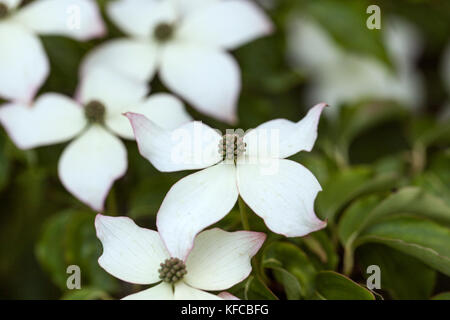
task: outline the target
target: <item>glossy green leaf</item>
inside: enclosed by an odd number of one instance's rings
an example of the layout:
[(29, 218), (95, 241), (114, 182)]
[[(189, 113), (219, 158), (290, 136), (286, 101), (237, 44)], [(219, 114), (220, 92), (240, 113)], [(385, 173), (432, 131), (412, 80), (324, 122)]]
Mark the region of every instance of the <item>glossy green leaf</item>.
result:
[(94, 221), (95, 215), (90, 212), (75, 210), (68, 210), (63, 212), (58, 213), (50, 218), (45, 225), (40, 239), (36, 247), (36, 254), (39, 261), (43, 267), (49, 274), (54, 283), (63, 291), (67, 290), (66, 282), (69, 275), (66, 272), (68, 266), (72, 265), (76, 265), (80, 267), (82, 279), (81, 283), (82, 287), (87, 286), (92, 286), (96, 288), (105, 290), (109, 292), (115, 290), (117, 282), (114, 278), (101, 269), (97, 261), (102, 252), (101, 245), (96, 237), (94, 225)]
[(379, 219), (386, 216), (391, 216), (394, 214), (412, 214), (425, 217), (450, 225), (450, 208), (443, 200), (428, 193), (417, 187), (406, 187), (393, 193), (385, 199), (377, 195), (371, 195), (361, 199), (356, 202), (346, 210), (339, 222), (339, 236), (342, 244), (345, 245), (351, 240), (356, 238), (358, 234), (368, 226), (374, 223)]
[(318, 231), (301, 238), (295, 238), (291, 240), (300, 246), (304, 249), (308, 256), (311, 261), (317, 270), (334, 270), (337, 268), (339, 261), (339, 256), (337, 252), (337, 246), (335, 242), (331, 237), (327, 231), (327, 228), (322, 230)]
[(276, 300), (278, 299), (264, 283), (260, 280), (254, 276), (250, 276), (245, 283), (244, 290), (244, 298), (247, 300)]
[(390, 174), (376, 175), (369, 167), (356, 167), (336, 172), (334, 176), (331, 176), (327, 182), (323, 186), (323, 191), (317, 196), (317, 212), (322, 219), (329, 219), (330, 223), (334, 221), (336, 216), (349, 202), (356, 198), (365, 194), (382, 190), (388, 190), (396, 184), (396, 174)]
[(374, 295), (367, 289), (341, 274), (331, 271), (322, 271), (317, 274), (316, 281), (316, 293), (319, 299), (328, 300), (375, 300)]
[(274, 242), (265, 249), (263, 257), (263, 265), (274, 266), (282, 268), (291, 274), (297, 279), (300, 286), (300, 293), (302, 297), (308, 297), (312, 295), (314, 291), (314, 279), (316, 272), (315, 268), (306, 255), (302, 250), (293, 244), (285, 242)]
[(436, 154), (429, 158), (429, 164), (426, 171), (415, 177), (413, 184), (419, 186), (438, 197), (447, 203), (447, 206), (450, 206), (450, 172), (449, 168), (450, 160), (450, 149), (447, 149), (442, 152)]
[(360, 247), (356, 253), (358, 262), (361, 266), (362, 275), (366, 278), (371, 275), (366, 273), (367, 267), (371, 265), (377, 265), (380, 269), (381, 290), (389, 292), (392, 299), (428, 299), (434, 288), (436, 277), (436, 272), (422, 262), (408, 255), (383, 245), (375, 244), (368, 244)]
[(401, 216), (387, 219), (367, 228), (355, 242), (355, 247), (369, 242), (384, 244), (398, 250), (410, 255), (420, 260), (431, 267), (447, 275), (450, 275), (450, 229), (442, 226), (434, 222), (416, 217)]
[(302, 289), (300, 284), (297, 278), (291, 273), (282, 267), (282, 265), (279, 261), (273, 260), (266, 260), (264, 263), (264, 268), (271, 269), (275, 278), (277, 282), (282, 284), (285, 290), (287, 299), (290, 300), (298, 300), (302, 298)]

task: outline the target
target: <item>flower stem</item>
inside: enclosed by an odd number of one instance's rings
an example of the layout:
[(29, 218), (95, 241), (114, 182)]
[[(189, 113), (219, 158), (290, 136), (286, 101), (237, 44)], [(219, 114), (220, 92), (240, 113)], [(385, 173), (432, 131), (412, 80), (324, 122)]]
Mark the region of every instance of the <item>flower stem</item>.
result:
[(238, 200), (238, 202), (241, 219), (242, 225), (244, 229), (245, 230), (250, 230), (246, 208), (246, 204), (245, 203), (239, 195)]
[(424, 169), (426, 165), (426, 148), (420, 143), (416, 143), (418, 144), (415, 144), (412, 151), (411, 152), (411, 170), (413, 175), (417, 175), (421, 173)]
[(114, 186), (111, 190), (109, 195), (106, 201), (107, 201), (107, 205), (106, 205), (108, 212), (109, 215), (114, 216), (118, 216), (118, 209), (116, 195)]
[[(247, 207), (245, 203), (241, 197), (239, 195), (238, 200), (239, 210), (240, 212), (242, 225), (244, 230), (249, 231), (250, 231), (250, 228), (248, 220), (247, 211)], [(255, 274), (263, 283), (267, 283), (267, 278), (264, 273), (258, 260), (256, 256), (251, 259), (252, 268)]]

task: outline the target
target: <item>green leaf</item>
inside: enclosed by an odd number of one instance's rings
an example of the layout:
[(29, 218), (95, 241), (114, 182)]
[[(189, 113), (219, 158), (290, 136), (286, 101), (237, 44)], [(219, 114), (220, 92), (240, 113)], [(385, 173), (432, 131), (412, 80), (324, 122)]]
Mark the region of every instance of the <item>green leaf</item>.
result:
[(450, 119), (443, 119), (442, 121), (438, 121), (434, 118), (421, 116), (420, 118), (416, 118), (411, 122), (410, 133), (411, 144), (419, 144), (425, 147), (428, 147), (441, 142), (447, 145), (450, 141)]
[(69, 265), (76, 265), (80, 266), (82, 279), (81, 283), (81, 287), (90, 286), (110, 292), (116, 289), (117, 281), (103, 270), (99, 266), (97, 261), (102, 252), (101, 245), (96, 237), (94, 225), (94, 221), (95, 215), (90, 212), (75, 210), (68, 210), (59, 213), (53, 216), (46, 222), (40, 239), (36, 247), (36, 255), (40, 263), (49, 274), (53, 282), (63, 291), (67, 290), (66, 283), (68, 276), (66, 270)]
[(363, 272), (371, 265), (376, 265), (380, 267), (381, 273), (380, 277), (381, 281), (381, 289), (389, 292), (390, 296), (395, 299), (417, 299), (421, 300), (429, 298), (434, 288), (436, 277), (436, 272), (432, 269), (420, 261), (410, 256), (383, 245), (375, 244), (368, 244), (359, 248), (356, 253), (358, 262), (362, 265), (363, 275), (367, 278), (370, 274)]
[(443, 200), (432, 195), (417, 187), (406, 187), (394, 193), (382, 201), (381, 196), (373, 195), (360, 199), (346, 210), (339, 222), (339, 235), (341, 242), (345, 247), (350, 239), (355, 239), (357, 235), (369, 225), (374, 223), (381, 218), (387, 216), (391, 216), (394, 214), (412, 214), (430, 218), (430, 219), (450, 225), (450, 208)]
[(244, 290), (244, 298), (247, 300), (279, 300), (262, 281), (257, 278), (251, 275), (245, 283)]
[(447, 275), (450, 275), (450, 248), (448, 244), (450, 243), (450, 229), (437, 224), (438, 223), (415, 217), (401, 216), (387, 219), (367, 228), (355, 242), (355, 248), (362, 244), (371, 242), (384, 244), (417, 258), (432, 267)]
[(356, 105), (346, 106), (340, 109), (338, 128), (338, 142), (348, 148), (355, 138), (362, 133), (387, 122), (402, 118), (407, 114), (405, 109), (394, 103), (382, 102), (373, 102), (369, 103), (361, 103)]
[(108, 300), (112, 298), (105, 291), (95, 288), (81, 288), (83, 289), (76, 290), (72, 290), (65, 293), (61, 299), (64, 300)]
[(281, 283), (285, 289), (287, 300), (298, 300), (302, 298), (302, 289), (300, 284), (297, 278), (292, 274), (286, 270), (282, 268), (281, 262), (274, 260), (266, 260), (264, 263), (264, 267), (272, 270), (277, 282)]
[(327, 230), (320, 230), (301, 238), (294, 238), (290, 240), (303, 248), (307, 254), (309, 258), (317, 270), (335, 270), (339, 262), (339, 256), (337, 252), (336, 244), (327, 233)]
[(317, 196), (317, 209), (319, 216), (323, 219), (327, 219), (331, 222), (334, 222), (335, 218), (342, 209), (351, 201), (359, 196), (381, 190), (387, 190), (391, 188), (396, 184), (396, 174), (388, 174), (376, 175), (372, 169), (368, 167), (355, 167), (336, 172), (323, 186), (323, 191)]
[(317, 274), (316, 279), (316, 293), (319, 299), (330, 300), (375, 300), (374, 295), (370, 291), (348, 278), (341, 274), (337, 273), (333, 271), (322, 271)]
[(366, 26), (366, 19), (370, 16), (366, 13), (366, 9), (370, 3), (366, 1), (343, 1), (323, 0), (321, 1), (309, 1), (307, 9), (311, 15), (321, 23), (321, 24), (334, 39), (346, 49), (371, 56), (389, 65), (390, 61), (384, 45), (382, 35), (380, 30), (369, 30)]
[[(308, 297), (312, 295), (314, 291), (314, 278), (316, 274), (316, 270), (303, 251), (292, 243), (282, 242), (274, 242), (265, 249), (263, 256), (263, 267), (267, 265), (269, 267), (278, 267), (283, 269), (290, 273), (297, 279), (300, 286), (300, 293), (302, 297)], [(286, 283), (283, 283), (286, 289)], [(284, 279), (288, 280), (286, 277)]]
[(450, 300), (450, 292), (444, 292), (439, 294), (438, 294), (433, 297), (432, 296), (432, 300)]
[(439, 197), (444, 201), (450, 206), (450, 170), (448, 170), (450, 161), (450, 149), (448, 149), (443, 152), (434, 155), (430, 160), (430, 164), (426, 171), (421, 174), (415, 178), (414, 183), (415, 185), (420, 186), (431, 193)]
[(138, 181), (136, 185), (133, 185), (133, 192), (131, 192), (130, 207), (128, 214), (133, 220), (143, 216), (156, 218), (156, 214), (164, 198), (171, 186), (177, 182), (180, 178), (180, 175), (167, 175), (158, 173), (153, 176), (142, 178)]
[(365, 196), (358, 199), (347, 208), (342, 215), (339, 221), (338, 228), (338, 233), (339, 239), (343, 246), (348, 246), (348, 244), (355, 240), (358, 235), (368, 224), (370, 220), (370, 215), (373, 210), (379, 206), (383, 199), (381, 195), (375, 194), (372, 194)]
[[(407, 114), (406, 110), (395, 103), (387, 102), (363, 102), (361, 103), (342, 106), (337, 117), (333, 119), (327, 119), (325, 129), (319, 137), (319, 145), (329, 157), (342, 167), (348, 166), (350, 162), (350, 148), (354, 143), (356, 139), (366, 133), (371, 133), (381, 126), (395, 121), (404, 119)], [(368, 148), (363, 139), (362, 145), (363, 149), (359, 151), (359, 158), (365, 159), (379, 156), (380, 152), (387, 155), (392, 153), (392, 148), (397, 145), (403, 141), (396, 141), (395, 145), (390, 147), (388, 141), (378, 144), (376, 148)], [(379, 139), (380, 131), (374, 133), (372, 143), (377, 143)], [(408, 144), (404, 142), (404, 148), (408, 148)], [(395, 126), (393, 130), (398, 130)], [(392, 135), (389, 140), (392, 140)], [(363, 163), (369, 161), (365, 160)]]

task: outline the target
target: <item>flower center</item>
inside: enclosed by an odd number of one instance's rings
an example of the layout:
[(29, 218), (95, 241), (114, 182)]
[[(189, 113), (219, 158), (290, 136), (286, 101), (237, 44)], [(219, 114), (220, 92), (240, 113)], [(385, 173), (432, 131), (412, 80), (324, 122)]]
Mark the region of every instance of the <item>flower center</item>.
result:
[(237, 159), (238, 156), (242, 154), (246, 151), (246, 144), (243, 140), (243, 137), (238, 134), (235, 133), (231, 134), (225, 134), (219, 143), (218, 148), (219, 154), (223, 156), (223, 160), (232, 160)]
[(88, 103), (85, 107), (85, 115), (89, 122), (96, 123), (103, 123), (104, 121), (105, 115), (105, 111), (106, 111), (105, 107), (101, 102), (94, 100)]
[(174, 30), (174, 26), (168, 23), (159, 23), (154, 30), (154, 36), (158, 42), (165, 42), (171, 38), (173, 34)]
[(161, 268), (158, 270), (160, 279), (168, 283), (172, 284), (182, 279), (187, 273), (186, 267), (183, 261), (177, 258), (171, 258), (166, 260), (160, 264)]
[(4, 3), (0, 3), (0, 19), (6, 17), (8, 13), (8, 8)]

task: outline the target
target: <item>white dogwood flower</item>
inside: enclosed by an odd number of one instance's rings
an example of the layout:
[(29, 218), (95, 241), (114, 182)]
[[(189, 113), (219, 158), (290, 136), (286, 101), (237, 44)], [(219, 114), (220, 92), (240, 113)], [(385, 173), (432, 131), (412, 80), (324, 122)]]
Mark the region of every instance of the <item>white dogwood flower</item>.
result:
[(220, 220), (232, 209), (240, 195), (247, 205), (264, 220), (268, 228), (274, 232), (291, 237), (302, 236), (325, 227), (326, 223), (317, 218), (314, 211), (314, 201), (321, 187), (313, 174), (299, 163), (285, 159), (303, 150), (310, 151), (315, 143), (320, 115), (326, 104), (318, 104), (309, 111), (305, 118), (296, 123), (283, 119), (276, 119), (263, 124), (242, 136), (234, 133), (223, 136), (215, 130), (199, 122), (190, 122), (172, 131), (161, 128), (143, 115), (126, 113), (132, 124), (140, 152), (146, 158), (159, 170), (165, 172), (206, 168), (180, 180), (170, 189), (159, 210), (157, 217), (157, 225), (160, 233), (170, 251), (180, 257), (191, 247), (196, 234), (208, 226)]
[(32, 106), (20, 103), (8, 103), (0, 108), (0, 121), (16, 145), (22, 149), (27, 149), (64, 142), (75, 138), (65, 149), (59, 161), (58, 170), (59, 176), (66, 189), (95, 210), (102, 210), (105, 199), (114, 181), (126, 173), (127, 163), (127, 152), (123, 143), (117, 136), (127, 139), (135, 139), (128, 119), (121, 114), (128, 111), (142, 112), (165, 128), (174, 128), (191, 119), (178, 99), (168, 94), (157, 94), (147, 97), (149, 89), (145, 84), (119, 76), (113, 72), (98, 68), (90, 72), (81, 82), (75, 100), (56, 93), (48, 93), (41, 95)]
[(223, 121), (232, 122), (236, 121), (236, 106), (241, 87), (239, 67), (235, 60), (226, 50), (234, 49), (254, 39), (271, 33), (273, 28), (271, 22), (257, 5), (247, 0), (121, 0), (110, 3), (107, 10), (112, 21), (131, 38), (111, 41), (99, 47), (90, 54), (84, 64), (84, 68), (100, 64), (107, 64), (113, 68), (143, 81), (149, 81), (158, 69), (162, 81), (171, 91), (181, 96), (201, 112)]
[(290, 21), (289, 44), (288, 50), (290, 62), (295, 66), (308, 73), (311, 78), (311, 84), (306, 98), (308, 103), (322, 99), (333, 106), (348, 103), (357, 103), (365, 99), (382, 99), (393, 100), (413, 109), (422, 106), (424, 95), (422, 78), (414, 66), (415, 61), (420, 51), (420, 39), (412, 26), (403, 20), (397, 19), (390, 19), (383, 28), (385, 46), (394, 66), (395, 70), (391, 70), (382, 62), (372, 57), (362, 54), (347, 51), (339, 47), (331, 37), (317, 22), (306, 17), (301, 17)]
[(201, 232), (196, 238), (194, 247), (179, 255), (167, 250), (158, 232), (137, 226), (132, 220), (126, 217), (109, 217), (98, 214), (95, 221), (97, 236), (101, 241), (103, 246), (103, 253), (98, 261), (101, 267), (113, 276), (129, 283), (149, 285), (159, 283), (153, 287), (128, 296), (123, 299), (138, 300), (194, 300), (231, 299), (236, 298), (228, 293), (222, 293), (218, 296), (204, 291), (217, 291), (227, 289), (247, 278), (252, 269), (250, 261), (260, 248), (265, 240), (265, 233), (247, 231), (227, 232), (217, 228)]
[(49, 74), (49, 63), (45, 51), (37, 35), (60, 35), (69, 37), (79, 40), (86, 40), (104, 35), (105, 30), (101, 16), (95, 1), (91, 0), (37, 0), (20, 7), (22, 0), (0, 0), (0, 97), (12, 101), (24, 103), (30, 103)]

